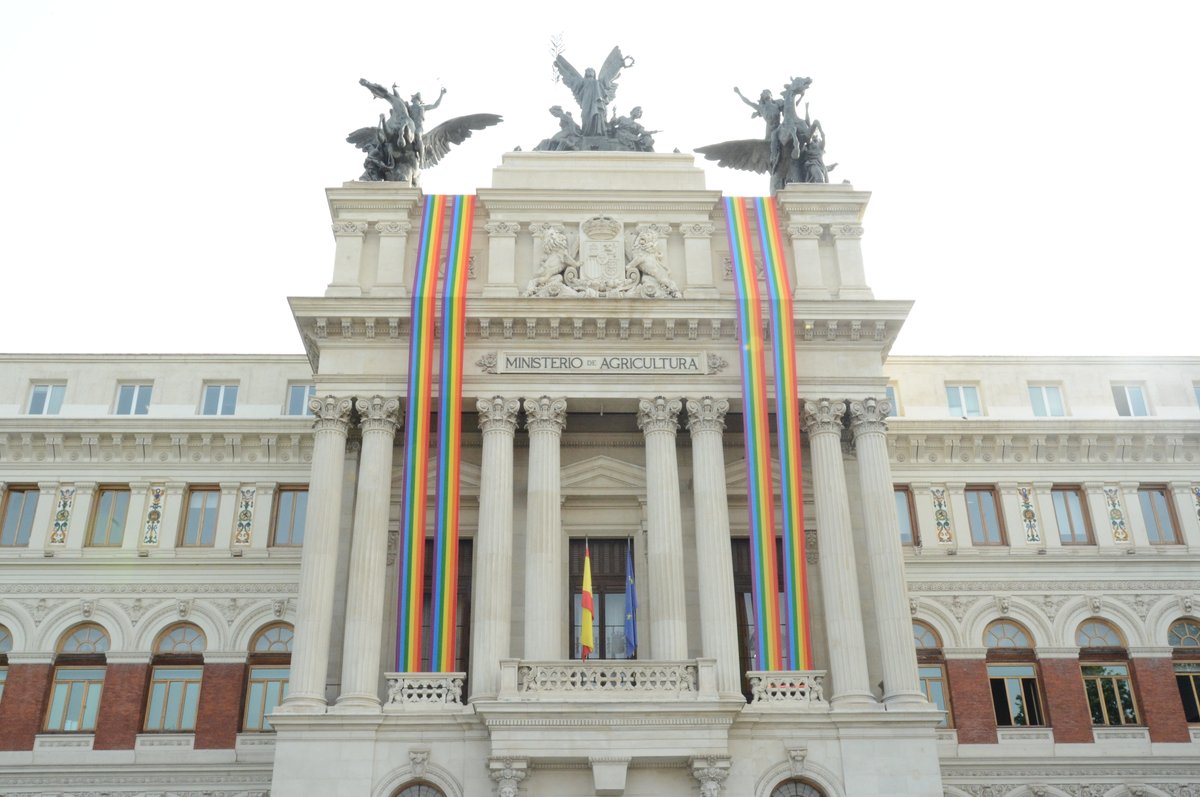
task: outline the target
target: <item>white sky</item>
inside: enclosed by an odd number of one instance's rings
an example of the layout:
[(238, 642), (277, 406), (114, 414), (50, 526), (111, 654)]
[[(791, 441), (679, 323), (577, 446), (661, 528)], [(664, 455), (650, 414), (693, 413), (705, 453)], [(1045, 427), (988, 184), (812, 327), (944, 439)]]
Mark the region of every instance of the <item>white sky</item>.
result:
[[(830, 3), (738, 1), (719, 4), (361, 2), (314, 8), (298, 2), (13, 2), (0, 7), (0, 271), (5, 321), (0, 350), (27, 352), (301, 352), (285, 296), (322, 295), (332, 270), (333, 243), (323, 189), (359, 175), (362, 157), (343, 137), (387, 108), (356, 83), (361, 76), (432, 100), (443, 85), (450, 91), (427, 125), (472, 112), (502, 113), (505, 123), (472, 137), (422, 178), (430, 193), (468, 192), (488, 184), (504, 150), (531, 148), (558, 128), (547, 107), (575, 107), (566, 87), (551, 82), (549, 38), (562, 32), (568, 57), (577, 67), (597, 66), (615, 43), (638, 62), (620, 80), (617, 109), (641, 105), (660, 152), (761, 135), (762, 125), (730, 90), (737, 84), (749, 97), (799, 74), (814, 78), (806, 98), (828, 134), (827, 161), (840, 163), (831, 178), (874, 193), (865, 221), (867, 276), (878, 297), (918, 301), (893, 352), (907, 354), (1196, 354), (1197, 254), (1194, 244), (1200, 174), (1198, 103), (1200, 3), (1178, 2)], [(709, 186), (731, 193), (764, 194), (767, 178), (706, 166)]]

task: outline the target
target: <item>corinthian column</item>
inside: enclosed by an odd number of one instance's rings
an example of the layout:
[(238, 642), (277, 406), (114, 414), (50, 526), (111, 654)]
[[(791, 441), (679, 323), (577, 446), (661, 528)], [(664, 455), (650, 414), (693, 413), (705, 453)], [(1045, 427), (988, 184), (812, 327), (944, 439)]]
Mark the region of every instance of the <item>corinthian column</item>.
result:
[(561, 611), (567, 595), (563, 575), (563, 544), (561, 524), (560, 453), (561, 434), (565, 427), (567, 404), (565, 398), (552, 398), (544, 396), (537, 399), (525, 399), (524, 406), (529, 442), (527, 501), (527, 527), (525, 561), (525, 658), (539, 660), (561, 659), (567, 655)]
[(300, 574), (295, 635), (291, 660), (289, 693), (278, 710), (285, 713), (323, 713), (326, 705), (325, 691), (332, 615), (347, 434), (352, 403), (350, 398), (327, 397), (310, 399), (309, 408), (316, 415), (314, 441)]
[(496, 396), (478, 399), (479, 427), (482, 431), (482, 455), (479, 518), (475, 543), (470, 668), (471, 698), (495, 696), (499, 690), (499, 659), (509, 658), (511, 621), (513, 502), (513, 447), (519, 401)]
[(692, 444), (694, 510), (699, 581), (699, 603), (701, 626), (701, 648), (703, 656), (716, 659), (718, 691), (722, 693), (738, 694), (740, 678), (737, 643), (737, 632), (727, 496), (722, 438), (729, 401), (705, 397), (698, 400), (688, 400), (686, 405)]
[(382, 636), (386, 581), (387, 526), (390, 502), (393, 448), (400, 412), (399, 400), (375, 396), (369, 400), (359, 399), (356, 403), (362, 431), (362, 441), (346, 605), (344, 645), (342, 660), (342, 691), (335, 710), (348, 711), (378, 711)]
[(822, 591), (830, 653), (830, 675), (834, 686), (831, 703), (874, 702), (869, 684), (848, 497), (841, 446), (842, 417), (846, 409), (845, 402), (821, 399), (804, 402), (802, 414), (805, 427), (809, 434), (817, 518)]
[(638, 424), (645, 436), (648, 530), (647, 539), (651, 630), (650, 645), (651, 658), (658, 660), (680, 660), (687, 657), (686, 614), (681, 511), (676, 447), (677, 417), (682, 407), (682, 401), (660, 397), (639, 402)]
[(899, 525), (895, 507), (894, 490), (886, 444), (886, 418), (891, 408), (888, 400), (867, 399), (850, 402), (851, 424), (857, 451), (861, 498), (866, 527), (868, 554), (879, 648), (882, 661), (885, 702), (926, 704), (926, 699), (920, 687), (911, 631), (911, 620), (904, 577)]

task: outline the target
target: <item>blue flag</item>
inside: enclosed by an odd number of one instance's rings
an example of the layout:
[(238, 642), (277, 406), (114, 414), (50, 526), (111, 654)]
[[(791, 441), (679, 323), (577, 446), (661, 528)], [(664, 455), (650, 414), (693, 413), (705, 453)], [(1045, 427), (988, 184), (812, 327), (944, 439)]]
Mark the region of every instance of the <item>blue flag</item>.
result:
[(626, 644), (626, 658), (631, 659), (635, 657), (637, 645), (637, 626), (636, 611), (638, 605), (632, 558), (631, 545), (627, 544), (626, 580), (625, 595), (625, 613), (624, 628)]

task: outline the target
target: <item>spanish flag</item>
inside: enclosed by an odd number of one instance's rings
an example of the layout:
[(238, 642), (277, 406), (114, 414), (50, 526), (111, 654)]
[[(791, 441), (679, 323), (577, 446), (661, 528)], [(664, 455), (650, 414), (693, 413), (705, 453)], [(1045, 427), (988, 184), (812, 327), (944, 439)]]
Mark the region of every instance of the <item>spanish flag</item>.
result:
[(589, 545), (585, 540), (585, 551), (583, 573), (581, 604), (581, 624), (580, 635), (581, 659), (585, 661), (594, 649), (593, 619), (594, 613)]

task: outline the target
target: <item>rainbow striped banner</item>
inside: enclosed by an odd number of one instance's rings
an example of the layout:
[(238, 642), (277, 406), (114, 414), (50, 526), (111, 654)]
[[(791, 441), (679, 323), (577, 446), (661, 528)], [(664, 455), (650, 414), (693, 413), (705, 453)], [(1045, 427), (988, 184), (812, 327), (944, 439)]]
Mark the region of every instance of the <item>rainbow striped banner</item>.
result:
[(807, 612), (807, 584), (801, 468), (800, 422), (793, 321), (792, 290), (782, 247), (777, 208), (773, 197), (753, 199), (767, 286), (776, 393), (776, 430), (780, 464), (783, 549), (783, 568), (785, 577), (784, 626), (789, 632), (784, 642), (783, 658), (786, 668), (794, 670), (809, 670), (812, 664), (811, 643)]
[(454, 671), (455, 656), (458, 567), (463, 363), (466, 317), (466, 292), (475, 202), (475, 196), (449, 196), (446, 200), (450, 222), (447, 263), (442, 300), (442, 338), (440, 370), (439, 434), (436, 517), (431, 646), (431, 670), (437, 672)]
[(777, 595), (778, 576), (775, 544), (773, 494), (771, 478), (771, 452), (765, 364), (760, 318), (761, 306), (745, 198), (725, 197), (725, 206), (737, 310), (743, 396), (743, 417), (747, 472), (747, 488), (753, 601), (758, 644), (757, 658), (759, 670), (783, 670)]
[[(433, 400), (438, 262), (444, 228), (450, 226), (450, 256), (445, 283), (444, 325), (439, 410), (442, 428), (439, 437), (435, 546), (433, 648), (432, 669), (444, 671), (452, 668), (454, 656), (454, 622), (457, 580), (458, 488), (463, 340), (465, 315), (465, 288), (474, 197), (428, 196), (425, 201), (412, 292), (408, 390), (399, 552), (399, 592), (397, 618), (396, 669), (402, 673), (421, 670), (421, 633), (423, 606), (427, 468)], [(449, 617), (449, 632), (443, 618)]]

